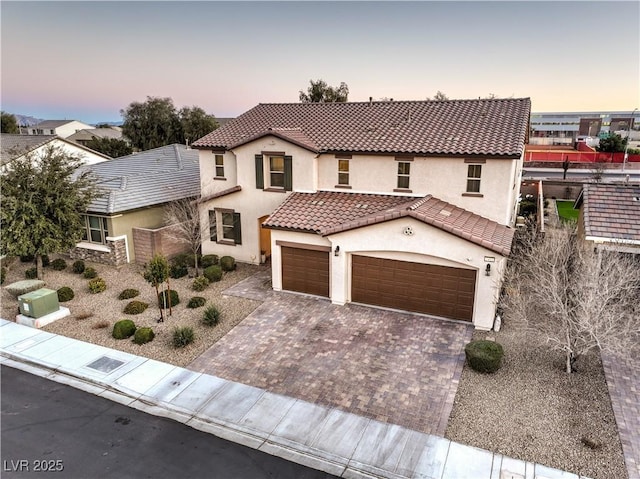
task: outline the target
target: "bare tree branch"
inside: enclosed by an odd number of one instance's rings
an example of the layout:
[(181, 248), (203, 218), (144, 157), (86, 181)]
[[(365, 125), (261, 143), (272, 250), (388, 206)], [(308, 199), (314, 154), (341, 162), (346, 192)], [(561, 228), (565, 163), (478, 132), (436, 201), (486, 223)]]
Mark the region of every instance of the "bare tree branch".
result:
[(200, 222), (198, 207), (196, 201), (188, 199), (182, 199), (168, 204), (164, 210), (164, 223), (172, 226), (167, 233), (167, 236), (180, 243), (187, 244), (194, 257), (196, 276), (198, 276), (198, 253), (200, 249), (203, 235), (203, 231)]

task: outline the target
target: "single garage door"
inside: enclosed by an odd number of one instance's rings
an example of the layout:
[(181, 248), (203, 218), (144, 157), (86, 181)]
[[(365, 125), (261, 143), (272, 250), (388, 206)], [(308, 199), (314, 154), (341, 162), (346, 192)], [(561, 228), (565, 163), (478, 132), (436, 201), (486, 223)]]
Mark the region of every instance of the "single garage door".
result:
[(326, 297), (329, 297), (329, 252), (310, 249), (306, 249), (281, 246), (282, 264), (282, 286), (284, 290), (294, 291)]
[(472, 270), (354, 255), (352, 259), (352, 301), (355, 302), (423, 313), (454, 319), (472, 321), (476, 276), (476, 272)]

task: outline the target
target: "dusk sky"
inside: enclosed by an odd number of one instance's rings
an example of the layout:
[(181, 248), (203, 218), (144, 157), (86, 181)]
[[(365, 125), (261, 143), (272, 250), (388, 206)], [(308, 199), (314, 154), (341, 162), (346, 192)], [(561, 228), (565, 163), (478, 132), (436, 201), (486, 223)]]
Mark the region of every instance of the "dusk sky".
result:
[(90, 123), (121, 120), (120, 111), (134, 101), (144, 101), (147, 96), (171, 97), (177, 107), (197, 105), (218, 117), (235, 117), (259, 103), (298, 101), (299, 90), (306, 90), (310, 79), (323, 79), (330, 85), (348, 84), (350, 102), (389, 97), (398, 100), (419, 100), (434, 96), (439, 89), (452, 99), (487, 97), (531, 97), (533, 111), (630, 111), (640, 106), (640, 2), (174, 2), (4, 2), (0, 3), (1, 23), (1, 110), (46, 119), (75, 119)]

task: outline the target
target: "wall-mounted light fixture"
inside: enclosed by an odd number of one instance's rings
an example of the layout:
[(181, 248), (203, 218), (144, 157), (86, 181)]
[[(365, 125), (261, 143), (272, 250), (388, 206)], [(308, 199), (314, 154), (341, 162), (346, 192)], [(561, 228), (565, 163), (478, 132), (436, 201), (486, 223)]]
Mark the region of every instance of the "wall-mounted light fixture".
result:
[(339, 256), (340, 248), (339, 246), (336, 246), (334, 252), (334, 256)]
[(490, 276), (491, 272), (491, 265), (489, 262), (486, 266), (485, 271), (486, 276)]

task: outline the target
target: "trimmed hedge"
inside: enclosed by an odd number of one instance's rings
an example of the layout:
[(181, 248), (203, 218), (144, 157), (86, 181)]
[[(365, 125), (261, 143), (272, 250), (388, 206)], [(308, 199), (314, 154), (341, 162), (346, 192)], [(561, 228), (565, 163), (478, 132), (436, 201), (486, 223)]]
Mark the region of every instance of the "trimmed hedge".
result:
[(220, 312), (215, 305), (211, 305), (204, 311), (203, 318), (203, 323), (208, 326), (214, 326), (218, 324), (220, 320)]
[(468, 363), (474, 370), (483, 373), (493, 373), (500, 369), (502, 358), (504, 354), (502, 346), (497, 342), (485, 340), (477, 340), (467, 344), (465, 348), (465, 355)]
[(80, 259), (75, 261), (72, 265), (72, 271), (76, 274), (82, 274), (85, 270), (85, 265), (84, 260)]
[(192, 288), (194, 291), (201, 292), (205, 290), (210, 283), (209, 279), (204, 276), (199, 276), (194, 279), (192, 284)]
[(118, 299), (120, 300), (131, 299), (138, 296), (140, 294), (139, 290), (135, 289), (125, 289), (119, 294)]
[(91, 267), (87, 267), (84, 271), (83, 273), (83, 277), (86, 279), (91, 279), (96, 278), (98, 274), (96, 270), (95, 269)]
[(61, 302), (66, 302), (72, 300), (74, 297), (74, 293), (73, 291), (70, 287), (64, 286), (57, 290), (58, 301)]
[(94, 278), (90, 280), (88, 284), (88, 288), (90, 293), (95, 294), (105, 291), (107, 287), (105, 282), (104, 279), (100, 278)]
[(150, 342), (154, 339), (155, 335), (151, 327), (141, 327), (135, 331), (133, 341), (136, 344), (141, 345)]
[(135, 332), (137, 328), (132, 320), (125, 319), (117, 322), (114, 325), (112, 333), (113, 338), (118, 339), (125, 339), (131, 337)]
[(50, 263), (51, 268), (57, 271), (61, 271), (66, 269), (67, 265), (66, 261), (65, 260), (61, 258), (57, 258)]
[(234, 258), (230, 256), (223, 256), (220, 260), (220, 265), (222, 269), (222, 270), (227, 272), (232, 271), (236, 269), (236, 263)]
[(207, 300), (203, 297), (199, 297), (195, 296), (197, 297), (192, 297), (189, 301), (187, 305), (187, 307), (192, 309), (201, 307), (205, 305)]
[(200, 261), (200, 264), (203, 269), (208, 267), (211, 266), (216, 265), (219, 263), (219, 259), (218, 255), (213, 254), (203, 255)]
[(194, 333), (193, 328), (189, 327), (179, 327), (174, 329), (173, 334), (172, 342), (174, 347), (179, 348), (184, 347), (194, 341), (195, 337)]
[(204, 269), (203, 274), (210, 282), (217, 282), (221, 280), (223, 274), (221, 266), (215, 265), (208, 267)]
[[(158, 304), (160, 308), (165, 309), (169, 308), (169, 298), (167, 295), (167, 289), (158, 294)], [(171, 290), (170, 296), (171, 302), (171, 307), (177, 306), (180, 302), (178, 291), (174, 290)]]
[(128, 303), (125, 307), (123, 311), (126, 314), (134, 315), (143, 313), (148, 307), (150, 304), (140, 301), (135, 300)]
[[(188, 253), (184, 252), (186, 253), (181, 253), (175, 256), (170, 260), (171, 264), (179, 265), (183, 265), (191, 267), (195, 267), (195, 258), (193, 253)], [(201, 256), (198, 254), (198, 263), (200, 263)]]
[(171, 278), (176, 279), (182, 278), (188, 274), (188, 270), (187, 265), (181, 264), (171, 264), (169, 274)]

